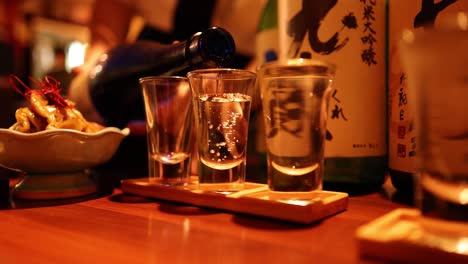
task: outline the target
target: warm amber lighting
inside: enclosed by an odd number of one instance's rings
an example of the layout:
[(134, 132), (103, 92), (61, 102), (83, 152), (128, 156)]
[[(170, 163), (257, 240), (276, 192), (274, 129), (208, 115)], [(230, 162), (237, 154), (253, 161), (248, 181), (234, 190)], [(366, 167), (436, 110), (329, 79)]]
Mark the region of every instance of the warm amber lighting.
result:
[(461, 238), (457, 244), (456, 249), (456, 251), (457, 253), (466, 254), (468, 253), (468, 238), (463, 238), (462, 239)]
[(410, 30), (404, 30), (402, 33), (402, 37), (403, 41), (407, 42), (408, 43), (412, 43), (414, 41), (415, 35), (414, 37), (414, 32)]
[(465, 189), (460, 192), (460, 198), (459, 196), (460, 203), (464, 205), (467, 204), (468, 204), (468, 189), (465, 188)]
[(462, 12), (458, 12), (460, 13), (457, 13), (457, 26), (462, 30), (468, 30), (468, 17), (467, 13)]
[(95, 78), (98, 73), (102, 71), (102, 65), (96, 65), (92, 70), (90, 73), (90, 78)]
[(304, 206), (308, 205), (310, 203), (309, 201), (297, 200), (288, 200), (287, 203), (295, 205)]
[(74, 68), (83, 65), (85, 56), (85, 44), (82, 43), (78, 41), (74, 41), (69, 44), (69, 45), (66, 58), (66, 63), (65, 61), (67, 71), (69, 72)]

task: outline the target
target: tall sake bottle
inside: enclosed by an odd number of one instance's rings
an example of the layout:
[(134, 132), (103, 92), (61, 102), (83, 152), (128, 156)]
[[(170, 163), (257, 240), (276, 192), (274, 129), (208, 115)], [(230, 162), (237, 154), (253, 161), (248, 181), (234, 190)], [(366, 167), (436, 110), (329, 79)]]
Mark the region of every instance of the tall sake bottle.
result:
[(299, 1), (277, 0), (278, 32), (278, 49), (276, 54), (278, 58), (293, 58), (304, 57), (322, 60), (334, 63), (337, 67), (333, 93), (329, 104), (327, 138), (325, 150), (325, 168), (324, 189), (355, 190), (365, 188), (378, 188), (385, 181), (386, 163), (386, 122), (386, 4), (386, 0), (305, 0)]

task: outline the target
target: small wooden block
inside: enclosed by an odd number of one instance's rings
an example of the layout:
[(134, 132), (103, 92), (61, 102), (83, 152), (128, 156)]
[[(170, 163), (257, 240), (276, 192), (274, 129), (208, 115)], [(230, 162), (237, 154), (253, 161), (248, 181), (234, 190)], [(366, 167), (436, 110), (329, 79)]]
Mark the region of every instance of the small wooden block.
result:
[(403, 263), (468, 263), (468, 223), (452, 222), (437, 220), (421, 216), (417, 209), (400, 209), (396, 209), (385, 215), (376, 219), (373, 221), (358, 228), (356, 232), (359, 248), (359, 253), (362, 258), (372, 258), (384, 261)]

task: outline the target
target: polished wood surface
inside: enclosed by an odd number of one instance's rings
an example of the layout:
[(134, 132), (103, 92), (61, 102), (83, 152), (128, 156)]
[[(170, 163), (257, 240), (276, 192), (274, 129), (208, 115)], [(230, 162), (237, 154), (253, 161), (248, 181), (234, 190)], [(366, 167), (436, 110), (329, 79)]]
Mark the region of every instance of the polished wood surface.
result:
[(300, 225), (257, 217), (189, 206), (160, 200), (153, 200), (125, 194), (117, 188), (103, 195), (97, 195), (70, 200), (37, 202), (15, 200), (8, 209), (0, 210), (0, 263), (7, 263), (372, 263), (372, 261), (360, 259), (355, 232), (358, 227), (396, 208), (410, 206), (393, 200), (398, 195), (387, 181), (381, 190), (365, 194), (351, 195), (347, 210), (310, 225)]

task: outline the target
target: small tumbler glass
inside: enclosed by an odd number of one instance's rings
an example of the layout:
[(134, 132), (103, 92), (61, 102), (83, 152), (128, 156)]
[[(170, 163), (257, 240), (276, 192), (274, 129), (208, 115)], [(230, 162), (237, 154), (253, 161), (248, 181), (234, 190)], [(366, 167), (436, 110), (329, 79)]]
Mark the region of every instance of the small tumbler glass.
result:
[(192, 129), (193, 122), (192, 97), (189, 83), (187, 78), (174, 76), (157, 76), (153, 77), (144, 77), (139, 80), (142, 89), (145, 108), (147, 128), (148, 160), (150, 181), (166, 185), (185, 185), (189, 182), (191, 163)]

